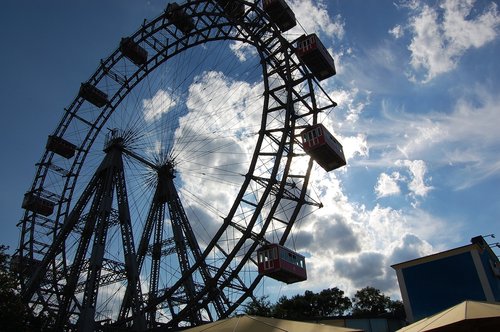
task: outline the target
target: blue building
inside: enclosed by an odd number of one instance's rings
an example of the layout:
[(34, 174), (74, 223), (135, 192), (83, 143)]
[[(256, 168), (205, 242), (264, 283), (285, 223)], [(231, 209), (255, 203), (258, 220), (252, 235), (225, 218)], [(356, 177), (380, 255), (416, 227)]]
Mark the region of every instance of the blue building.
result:
[(481, 235), (471, 239), (471, 244), (436, 254), (397, 264), (392, 266), (396, 271), (403, 301), (408, 321), (413, 322), (429, 316), (453, 306), (465, 300), (471, 300), (493, 302), (500, 302), (500, 261)]

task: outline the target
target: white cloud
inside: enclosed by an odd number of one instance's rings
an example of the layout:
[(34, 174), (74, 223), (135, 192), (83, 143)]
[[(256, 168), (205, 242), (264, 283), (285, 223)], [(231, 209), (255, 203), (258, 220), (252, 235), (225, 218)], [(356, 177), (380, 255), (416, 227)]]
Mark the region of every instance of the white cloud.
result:
[(345, 33), (344, 24), (340, 16), (338, 14), (333, 21), (328, 12), (326, 3), (324, 1), (320, 0), (315, 3), (311, 0), (291, 0), (289, 4), (296, 16), (301, 26), (297, 26), (290, 30), (290, 34), (303, 34), (302, 28), (308, 33), (317, 33), (321, 32), (331, 37), (334, 37), (338, 39), (342, 39)]
[(401, 25), (397, 25), (393, 27), (393, 28), (389, 30), (389, 32), (394, 38), (398, 39), (404, 36), (404, 30), (402, 26)]
[(244, 62), (245, 61), (250, 57), (254, 57), (258, 54), (254, 46), (250, 44), (241, 42), (242, 41), (235, 41), (229, 45), (232, 52), (236, 55), (240, 62)]
[[(399, 288), (391, 265), (433, 253), (438, 251), (426, 241), (434, 241), (442, 243), (450, 240), (449, 234), (454, 234), (453, 230), (449, 229), (445, 222), (417, 209), (411, 211), (403, 211), (377, 205), (371, 210), (367, 210), (365, 206), (345, 199), (338, 199), (311, 215), (313, 226), (306, 234), (308, 238), (300, 249), (308, 253), (308, 282), (295, 286), (305, 289), (322, 289), (326, 287), (338, 286), (350, 296), (356, 291), (366, 286), (374, 286), (393, 298), (399, 298)], [(323, 216), (315, 218), (318, 214)], [(296, 287), (293, 292), (298, 292)], [(332, 211), (342, 211), (337, 213)]]
[[(349, 161), (357, 156), (361, 157), (365, 157), (369, 155), (369, 148), (366, 134), (360, 133), (357, 127), (357, 123), (368, 102), (366, 97), (356, 87), (350, 90), (343, 89), (331, 91), (328, 95), (337, 102), (339, 106), (333, 109), (332, 113), (320, 121), (337, 137), (343, 148), (344, 154), (349, 166)], [(340, 132), (344, 133), (343, 136)]]
[(426, 82), (438, 74), (445, 72), (453, 68), (454, 64), (450, 56), (444, 54), (446, 50), (444, 45), (442, 34), (439, 27), (436, 22), (438, 17), (437, 12), (428, 6), (424, 6), (419, 15), (413, 18), (412, 25), (414, 36), (411, 43), (408, 47), (411, 53), (411, 65), (415, 70), (422, 69), (427, 70)]
[(368, 147), (368, 143), (365, 135), (359, 134), (355, 136), (347, 136), (345, 137), (339, 136), (339, 140), (340, 140), (343, 147), (344, 154), (346, 159), (347, 163), (355, 157), (358, 156), (368, 156), (369, 151)]
[(349, 90), (344, 89), (340, 90), (335, 90), (329, 94), (335, 99), (339, 106), (335, 110), (339, 109), (345, 111), (345, 118), (344, 122), (349, 125), (354, 126), (357, 121), (368, 103), (369, 103), (368, 99), (370, 94), (365, 92), (366, 96), (361, 93), (358, 88), (354, 87)]
[(412, 194), (412, 195), (417, 196), (426, 196), (427, 194), (432, 188), (431, 186), (427, 186), (426, 183), (427, 182), (425, 176), (427, 169), (426, 164), (421, 160), (414, 160), (412, 161), (408, 160), (396, 161), (396, 165), (408, 167), (411, 174), (411, 180), (408, 185), (408, 188)]
[(429, 175), (444, 170), (439, 186), (448, 186), (454, 189), (465, 189), (486, 180), (500, 176), (500, 163), (495, 152), (500, 148), (500, 132), (497, 127), (499, 97), (495, 92), (480, 86), (463, 91), (458, 91), (459, 97), (456, 103), (448, 109), (420, 114), (405, 111), (403, 107), (396, 107), (388, 103), (382, 103), (381, 117), (366, 119), (362, 118), (354, 124), (358, 131), (365, 133), (370, 158), (353, 158), (350, 165), (376, 167), (402, 172), (401, 167), (408, 171), (409, 190), (417, 197), (425, 197), (431, 188)]
[(398, 172), (394, 172), (390, 175), (385, 173), (381, 173), (378, 178), (377, 183), (375, 187), (375, 191), (378, 198), (389, 196), (401, 194), (401, 190), (398, 184), (398, 180), (400, 180), (401, 176)]
[(164, 114), (168, 112), (175, 107), (177, 103), (173, 97), (166, 91), (159, 89), (156, 93), (151, 99), (142, 100), (143, 114), (145, 121), (149, 123), (160, 118)]
[(500, 163), (495, 152), (500, 148), (500, 132), (497, 125), (498, 119), (498, 107), (500, 100), (500, 96), (490, 93), (480, 88), (470, 91), (470, 95), (465, 95), (458, 101), (453, 113), (449, 115), (441, 115), (435, 120), (440, 121), (443, 128), (442, 144), (448, 144), (441, 147), (443, 161), (461, 171), (457, 175), (457, 189), (464, 189), (488, 178), (500, 176)]
[(362, 253), (355, 257), (338, 257), (334, 259), (334, 267), (340, 277), (352, 281), (352, 285), (354, 289), (359, 289), (370, 286), (387, 290), (387, 286), (384, 287), (382, 284), (386, 284), (387, 276), (385, 272), (386, 261), (384, 255), (380, 253), (367, 251)]
[(187, 113), (179, 119), (179, 126), (175, 133), (176, 138), (173, 152), (179, 165), (183, 197), (189, 203), (184, 207), (192, 219), (198, 221), (193, 226), (204, 243), (208, 242), (220, 225), (222, 217), (226, 215), (238, 192), (247, 170), (255, 145), (256, 132), (260, 126), (260, 117), (262, 109), (262, 84), (252, 85), (246, 82), (234, 80), (220, 72), (208, 71), (195, 78), (186, 101)]
[(495, 39), (497, 35), (497, 29), (500, 23), (500, 18), (496, 4), (492, 3), (479, 14), (475, 14), (475, 0), (444, 0), (437, 9), (426, 4), (419, 5), (414, 8), (416, 13), (410, 20), (410, 27), (413, 37), (408, 48), (411, 53), (411, 65), (415, 71), (424, 70), (422, 82), (428, 82), (437, 76), (455, 69), (462, 55), (471, 48), (478, 48), (483, 46)]
[(388, 259), (393, 263), (390, 264), (396, 264), (404, 262), (410, 260), (418, 258), (431, 254), (433, 250), (432, 246), (428, 243), (424, 241), (417, 236), (413, 234), (406, 233), (402, 236), (400, 240), (394, 243), (394, 247), (391, 249), (392, 251)]
[(473, 19), (468, 19), (473, 14), (475, 0), (447, 0), (441, 6), (444, 11), (444, 19), (443, 26), (445, 34), (450, 43), (456, 48), (458, 53), (472, 47), (478, 48), (495, 39), (497, 35), (496, 29), (500, 23), (500, 19), (496, 2), (491, 2), (491, 5)]
[[(409, 210), (399, 210), (377, 204), (370, 210), (362, 203), (351, 200), (344, 192), (341, 180), (333, 173), (313, 174), (311, 188), (319, 195), (324, 207), (309, 215), (304, 223), (299, 224), (290, 240), (296, 245), (298, 250), (307, 253), (308, 281), (295, 287), (293, 291), (297, 293), (297, 288), (318, 290), (332, 286), (338, 286), (352, 297), (356, 290), (369, 285), (379, 289), (393, 298), (399, 298), (399, 291), (394, 271), (389, 267), (393, 264), (425, 254), (429, 254), (435, 250), (427, 241), (444, 243), (448, 234), (445, 222), (417, 208)], [(408, 172), (408, 176), (399, 175), (395, 173), (391, 175), (394, 181), (410, 180), (413, 173), (408, 168), (414, 164), (409, 162), (399, 168)]]
[[(417, 198), (421, 198), (427, 196), (428, 192), (434, 188), (426, 184), (430, 181), (430, 178), (426, 177), (427, 168), (425, 163), (421, 160), (397, 160), (394, 166), (403, 170), (391, 172), (391, 174), (381, 173), (378, 178), (374, 190), (378, 198), (402, 194), (401, 185), (405, 184), (408, 191), (408, 195), (412, 200), (412, 204), (414, 207), (418, 205)], [(408, 175), (401, 175), (403, 171)]]

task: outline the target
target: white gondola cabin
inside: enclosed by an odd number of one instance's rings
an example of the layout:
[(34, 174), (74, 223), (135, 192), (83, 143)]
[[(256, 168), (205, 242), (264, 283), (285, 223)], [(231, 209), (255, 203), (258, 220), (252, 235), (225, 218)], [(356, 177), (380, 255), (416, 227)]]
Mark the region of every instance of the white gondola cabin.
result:
[(304, 151), (308, 154), (322, 167), (327, 171), (330, 171), (346, 165), (346, 162), (342, 146), (328, 130), (321, 124), (316, 124), (305, 129), (301, 134)]
[(126, 37), (121, 39), (120, 46), (120, 50), (124, 56), (128, 58), (131, 61), (138, 66), (142, 65), (146, 63), (148, 58), (148, 53), (145, 49), (135, 42), (130, 37)]
[(193, 30), (195, 26), (193, 21), (176, 2), (168, 4), (165, 15), (169, 22), (170, 22), (174, 25), (181, 31), (185, 34), (188, 34), (192, 30)]
[(316, 34), (302, 35), (297, 41), (296, 53), (300, 60), (301, 59), (311, 72), (319, 81), (335, 75), (336, 71), (335, 67), (334, 60), (328, 51), (324, 46)]
[(297, 253), (278, 244), (270, 244), (259, 248), (257, 252), (258, 266), (258, 270), (261, 275), (264, 275), (279, 281), (289, 284), (306, 280), (307, 276), (305, 261), (305, 257)]
[(270, 17), (274, 23), (276, 23), (282, 32), (288, 31), (296, 25), (296, 19), (294, 13), (284, 0), (263, 0), (263, 8), (267, 13)]

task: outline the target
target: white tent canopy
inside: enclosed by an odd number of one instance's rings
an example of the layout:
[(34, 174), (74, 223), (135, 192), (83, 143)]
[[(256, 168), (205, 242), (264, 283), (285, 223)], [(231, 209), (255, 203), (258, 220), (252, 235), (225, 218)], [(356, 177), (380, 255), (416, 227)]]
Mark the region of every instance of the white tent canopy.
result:
[(222, 320), (185, 330), (185, 332), (200, 332), (204, 331), (211, 332), (256, 332), (254, 331), (263, 332), (337, 332), (361, 332), (363, 330), (324, 325), (320, 324), (300, 322), (271, 318), (245, 315)]
[(500, 304), (474, 301), (465, 301), (461, 303), (436, 314), (418, 321), (397, 331), (398, 332), (409, 332), (438, 331), (442, 332), (449, 331), (459, 332), (462, 331), (500, 331)]

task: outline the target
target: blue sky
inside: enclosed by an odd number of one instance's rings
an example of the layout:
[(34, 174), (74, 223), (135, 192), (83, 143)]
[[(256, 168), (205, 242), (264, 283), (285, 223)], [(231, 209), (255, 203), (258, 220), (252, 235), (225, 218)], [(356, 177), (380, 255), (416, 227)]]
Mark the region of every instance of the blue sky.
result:
[[(309, 257), (309, 281), (298, 286), (271, 286), (272, 291), (285, 293), (336, 286), (350, 293), (369, 285), (376, 287), (395, 298), (400, 296), (391, 264), (467, 244), (472, 236), (496, 233), (500, 238), (500, 132), (498, 128), (500, 107), (500, 70), (498, 64), (500, 49), (500, 10), (496, 2), (483, 0), (401, 1), (355, 0), (289, 0), (301, 26), (309, 33), (316, 32), (333, 54), (337, 67), (337, 75), (321, 83), (339, 106), (322, 119), (344, 145), (349, 166), (327, 174), (319, 167), (314, 167), (311, 191), (325, 204), (307, 225), (301, 224), (294, 234), (296, 246)], [(24, 192), (29, 188), (48, 135), (54, 130), (66, 107), (76, 95), (80, 84), (94, 72), (100, 60), (115, 51), (121, 37), (132, 34), (146, 18), (153, 18), (165, 8), (167, 1), (108, 0), (104, 1), (38, 1), (8, 0), (1, 3), (0, 24), (4, 34), (0, 56), (2, 75), (0, 82), (1, 136), (3, 151), (1, 170), (0, 208), (3, 213), (0, 243), (16, 248), (19, 235), (16, 225), (22, 215), (21, 204)], [(292, 39), (302, 32), (301, 27), (286, 33)]]

